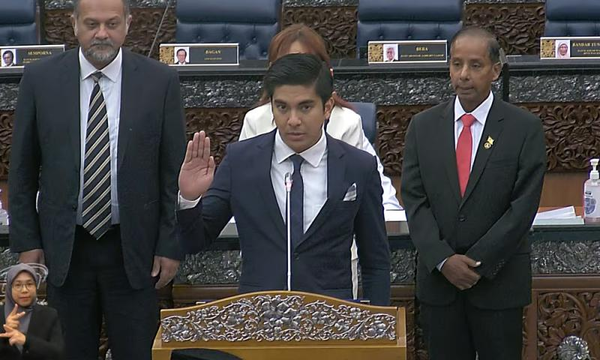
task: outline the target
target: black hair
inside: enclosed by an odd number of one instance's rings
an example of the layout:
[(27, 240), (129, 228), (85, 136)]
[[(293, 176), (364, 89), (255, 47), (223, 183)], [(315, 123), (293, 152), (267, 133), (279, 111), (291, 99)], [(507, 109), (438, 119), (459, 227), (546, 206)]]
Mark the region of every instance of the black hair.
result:
[(501, 47), (495, 35), (486, 29), (479, 27), (465, 27), (457, 32), (452, 39), (450, 45), (451, 50), (455, 42), (460, 38), (466, 36), (470, 36), (485, 39), (488, 43), (488, 53), (489, 57), (493, 64), (500, 63), (500, 51)]
[(272, 99), (275, 89), (281, 86), (288, 85), (293, 85), (314, 86), (317, 95), (321, 98), (323, 106), (332, 97), (333, 89), (333, 79), (329, 68), (326, 63), (320, 60), (317, 56), (310, 54), (290, 54), (282, 57), (277, 60), (271, 65), (263, 79), (263, 90), (267, 97)]

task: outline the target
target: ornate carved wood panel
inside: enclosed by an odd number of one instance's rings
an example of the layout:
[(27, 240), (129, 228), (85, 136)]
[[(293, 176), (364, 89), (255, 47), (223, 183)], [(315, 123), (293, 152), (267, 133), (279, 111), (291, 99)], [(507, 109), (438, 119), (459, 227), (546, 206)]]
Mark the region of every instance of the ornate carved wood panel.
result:
[(9, 163), (10, 153), (12, 134), (14, 111), (0, 111), (0, 180), (6, 180), (8, 176), (8, 167)]
[(589, 166), (589, 159), (600, 156), (600, 104), (596, 103), (540, 103), (538, 104), (520, 104), (520, 106), (532, 112), (542, 119), (545, 131), (548, 161), (548, 169), (554, 171), (586, 171)]
[(538, 360), (552, 360), (557, 358), (556, 351), (564, 338), (571, 335), (578, 336), (587, 342), (592, 360), (600, 360), (600, 292), (596, 291), (555, 291), (538, 294), (538, 305), (537, 309), (538, 317), (537, 337), (538, 343)]
[(186, 109), (186, 113), (187, 133), (189, 138), (195, 131), (205, 130), (211, 139), (211, 153), (214, 154), (215, 160), (218, 164), (221, 160), (225, 152), (226, 145), (238, 140), (244, 116), (248, 109), (239, 109), (215, 108), (213, 109)]
[(543, 35), (544, 29), (545, 15), (544, 4), (532, 4), (521, 3), (517, 4), (467, 4), (464, 16), (464, 23), (468, 26), (480, 26), (488, 29), (496, 35), (507, 54), (539, 54), (539, 38)]
[(405, 307), (406, 311), (407, 352), (407, 360), (416, 360), (421, 359), (417, 355), (417, 351), (415, 339), (415, 333), (417, 330), (417, 311), (414, 299), (400, 299), (398, 300), (392, 300), (392, 305), (394, 306)]
[(332, 58), (352, 58), (356, 57), (357, 17), (356, 7), (294, 7), (284, 9), (282, 17), (282, 23), (283, 27), (298, 23), (302, 23), (312, 28), (316, 31), (325, 39), (329, 53)]
[[(124, 46), (140, 54), (147, 55), (156, 34), (157, 29), (165, 9), (155, 8), (138, 8), (132, 10), (132, 14), (133, 20)], [(77, 46), (77, 40), (74, 34), (70, 18), (71, 10), (51, 10), (46, 12), (46, 16), (44, 20), (44, 24), (46, 32), (46, 41), (50, 44), (66, 44), (68, 48), (73, 48)], [(175, 38), (176, 26), (176, 20), (174, 8), (170, 8), (162, 28), (153, 52), (153, 57), (158, 58), (158, 46), (162, 43), (173, 42)]]
[(413, 116), (430, 107), (425, 105), (419, 105), (417, 106), (379, 106), (377, 110), (378, 126), (377, 151), (385, 169), (385, 174), (393, 176), (400, 175), (401, 171), (405, 137), (409, 122)]

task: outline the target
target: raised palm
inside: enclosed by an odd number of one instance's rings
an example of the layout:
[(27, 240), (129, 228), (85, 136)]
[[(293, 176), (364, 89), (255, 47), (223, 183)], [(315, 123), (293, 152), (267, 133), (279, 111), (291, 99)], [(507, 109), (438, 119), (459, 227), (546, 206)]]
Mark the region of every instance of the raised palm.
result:
[(194, 200), (198, 198), (206, 192), (210, 186), (213, 180), (215, 165), (214, 159), (210, 154), (210, 140), (206, 135), (204, 131), (200, 131), (199, 133), (195, 133), (192, 140), (188, 142), (185, 158), (180, 171), (179, 180), (179, 185), (181, 196), (188, 200)]

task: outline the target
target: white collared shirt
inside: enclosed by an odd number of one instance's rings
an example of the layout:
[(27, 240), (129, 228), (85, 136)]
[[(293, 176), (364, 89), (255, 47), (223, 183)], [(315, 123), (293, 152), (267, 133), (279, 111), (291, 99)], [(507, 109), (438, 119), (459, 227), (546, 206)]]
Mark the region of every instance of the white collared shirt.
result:
[[(328, 152), (325, 131), (322, 131), (321, 137), (317, 143), (308, 149), (299, 154), (304, 160), (301, 167), (301, 174), (303, 179), (304, 191), (303, 214), (303, 226), (304, 232), (306, 232), (327, 200), (327, 157)], [(285, 178), (286, 173), (293, 174), (293, 164), (290, 157), (296, 153), (284, 142), (278, 130), (275, 136), (274, 148), (271, 165), (271, 178), (278, 205), (285, 224), (286, 216), (286, 201)]]
[[(471, 126), (472, 143), (471, 170), (474, 163), (478, 148), (483, 132), (486, 121), (494, 99), (492, 91), (489, 95), (473, 112), (469, 113), (477, 119)], [(463, 124), (460, 118), (466, 113), (459, 100), (456, 96), (454, 104), (454, 120), (455, 134), (454, 138), (455, 142), (455, 150), (457, 145), (460, 134), (463, 128)]]
[[(117, 187), (117, 165), (118, 133), (120, 116), (121, 100), (122, 68), (122, 49), (119, 52), (113, 61), (100, 71), (103, 73), (103, 77), (98, 81), (105, 100), (108, 118), (111, 161), (111, 186), (112, 224), (118, 224), (120, 220)], [(82, 224), (82, 201), (84, 177), (83, 173), (85, 158), (85, 147), (89, 106), (90, 97), (94, 86), (94, 81), (90, 75), (98, 71), (84, 56), (80, 47), (79, 53), (80, 75), (80, 136), (81, 152), (80, 175), (80, 189), (78, 202), (77, 219), (77, 224)]]

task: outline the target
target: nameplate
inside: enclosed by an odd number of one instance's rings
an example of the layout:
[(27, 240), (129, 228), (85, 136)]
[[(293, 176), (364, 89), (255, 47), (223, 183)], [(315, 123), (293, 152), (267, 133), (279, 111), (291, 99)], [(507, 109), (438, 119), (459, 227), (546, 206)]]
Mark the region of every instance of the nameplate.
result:
[(4, 68), (21, 67), (46, 57), (58, 54), (65, 51), (65, 45), (32, 45), (30, 46), (6, 46), (0, 47), (0, 69)]
[(239, 43), (207, 43), (205, 44), (160, 44), (160, 61), (166, 64), (174, 66), (184, 66), (188, 65), (201, 66), (216, 66), (239, 65)]
[(542, 37), (540, 40), (540, 59), (544, 60), (549, 59), (571, 60), (574, 59), (600, 59), (600, 37)]
[(409, 41), (370, 41), (368, 44), (368, 60), (369, 64), (400, 63), (443, 63), (447, 62), (447, 40), (411, 40)]

